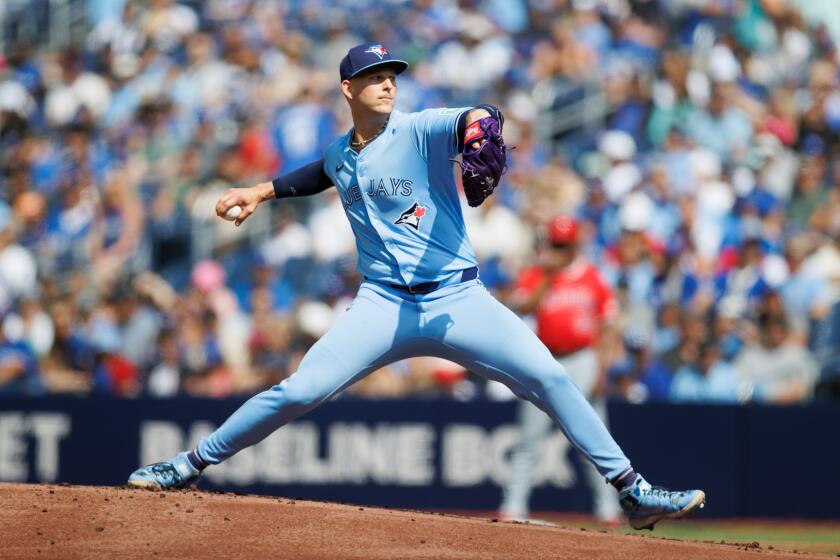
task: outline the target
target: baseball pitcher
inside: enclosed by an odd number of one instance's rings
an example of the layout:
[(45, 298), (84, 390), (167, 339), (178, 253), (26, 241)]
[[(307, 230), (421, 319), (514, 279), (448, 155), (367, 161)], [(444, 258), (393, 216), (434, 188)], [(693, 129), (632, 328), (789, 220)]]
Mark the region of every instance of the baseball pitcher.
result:
[(606, 480), (617, 488), (633, 528), (651, 527), (662, 518), (682, 516), (704, 503), (703, 491), (672, 492), (652, 486), (637, 473), (580, 391), (535, 334), (513, 312), (490, 296), (478, 277), (477, 261), (466, 234), (451, 160), (460, 155), (461, 176), (469, 205), (476, 206), (492, 193), (506, 167), (506, 146), (501, 135), (504, 121), (499, 110), (490, 105), (453, 109), (433, 109), (407, 114), (394, 110), (398, 75), (409, 66), (379, 44), (367, 43), (351, 48), (340, 64), (340, 88), (350, 107), (354, 127), (329, 146), (323, 159), (271, 181), (242, 189), (232, 189), (217, 201), (216, 213), (223, 217), (235, 206), (242, 208), (235, 221), (238, 226), (266, 200), (311, 195), (329, 188), (337, 188), (356, 239), (359, 271), (365, 277), (352, 304), (334, 326), (307, 352), (297, 371), (281, 383), (251, 398), (211, 435), (199, 442), (198, 447), (166, 461), (138, 469), (129, 478), (128, 485), (162, 490), (196, 484), (203, 468), (223, 461), (309, 411), (385, 364), (414, 356), (437, 356), (456, 362), (481, 375), (503, 383), (547, 413)]

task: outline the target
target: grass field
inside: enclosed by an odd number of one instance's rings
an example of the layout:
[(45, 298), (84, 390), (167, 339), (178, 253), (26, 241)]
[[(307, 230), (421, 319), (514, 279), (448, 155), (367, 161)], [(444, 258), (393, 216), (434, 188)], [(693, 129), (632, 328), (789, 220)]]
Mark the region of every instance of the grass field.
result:
[[(631, 534), (642, 534), (650, 537), (671, 538), (685, 540), (737, 543), (749, 544), (757, 541), (762, 548), (826, 554), (840, 557), (840, 522), (815, 522), (795, 520), (787, 520), (783, 521), (742, 519), (724, 520), (688, 520), (660, 522), (652, 532), (648, 531), (637, 532), (625, 526), (608, 531)], [(584, 527), (591, 530), (605, 530), (590, 518), (538, 514), (534, 516), (567, 527)]]

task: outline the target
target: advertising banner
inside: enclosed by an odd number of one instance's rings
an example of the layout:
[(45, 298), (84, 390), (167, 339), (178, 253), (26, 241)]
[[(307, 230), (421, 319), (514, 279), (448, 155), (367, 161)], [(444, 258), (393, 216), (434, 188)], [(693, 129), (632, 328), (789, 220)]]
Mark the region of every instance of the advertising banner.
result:
[[(514, 402), (460, 402), (441, 400), (377, 401), (339, 399), (284, 427), (256, 445), (205, 472), (200, 488), (395, 507), (461, 510), (493, 510), (498, 507), (517, 435)], [(615, 403), (610, 406), (611, 431), (639, 471), (656, 484), (678, 488), (704, 488), (710, 500), (705, 515), (721, 517), (743, 516), (832, 518), (840, 515), (835, 505), (840, 498), (835, 479), (840, 460), (840, 447), (833, 443), (840, 420), (839, 407), (764, 407), (637, 405)], [(243, 401), (198, 399), (136, 400), (49, 398), (41, 399), (0, 399), (0, 482), (64, 482), (76, 484), (122, 485), (133, 468), (173, 456), (213, 431)], [(591, 499), (580, 472), (581, 458), (558, 430), (546, 441), (535, 474), (534, 511), (589, 512)], [(780, 475), (787, 480), (807, 480), (823, 489), (804, 500), (798, 484), (778, 485)]]

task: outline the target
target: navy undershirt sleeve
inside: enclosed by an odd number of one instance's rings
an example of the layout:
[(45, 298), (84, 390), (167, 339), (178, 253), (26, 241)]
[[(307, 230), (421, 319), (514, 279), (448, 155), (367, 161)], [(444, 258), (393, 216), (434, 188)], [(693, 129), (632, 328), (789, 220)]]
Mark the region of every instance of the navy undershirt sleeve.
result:
[(272, 181), (276, 199), (284, 198), (306, 196), (313, 195), (321, 192), (333, 185), (332, 180), (328, 177), (324, 171), (324, 158), (317, 161), (299, 168)]

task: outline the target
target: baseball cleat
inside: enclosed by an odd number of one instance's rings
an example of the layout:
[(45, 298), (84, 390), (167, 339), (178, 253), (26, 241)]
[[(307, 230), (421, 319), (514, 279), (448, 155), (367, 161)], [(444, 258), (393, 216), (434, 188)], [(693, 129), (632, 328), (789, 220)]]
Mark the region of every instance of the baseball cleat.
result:
[(650, 485), (640, 474), (636, 479), (633, 484), (620, 492), (620, 503), (628, 517), (629, 524), (636, 530), (647, 529), (652, 530), (655, 524), (662, 519), (673, 519), (682, 517), (699, 507), (703, 507), (705, 503), (705, 494), (702, 490), (673, 491)]
[(192, 465), (187, 458), (187, 453), (183, 451), (170, 460), (149, 465), (134, 471), (130, 476), (127, 483), (128, 487), (142, 488), (152, 490), (162, 490), (177, 489), (195, 486), (200, 478), (201, 472)]

